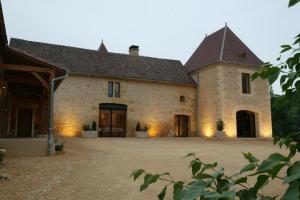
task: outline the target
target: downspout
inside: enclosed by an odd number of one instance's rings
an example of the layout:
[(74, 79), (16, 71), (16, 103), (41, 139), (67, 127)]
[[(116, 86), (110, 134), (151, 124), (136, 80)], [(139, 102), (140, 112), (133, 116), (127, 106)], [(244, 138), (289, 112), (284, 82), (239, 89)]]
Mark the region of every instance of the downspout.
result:
[(65, 75), (55, 78), (54, 77), (51, 81), (50, 79), (50, 92), (49, 109), (48, 116), (49, 120), (48, 129), (48, 155), (53, 155), (55, 150), (54, 148), (53, 141), (53, 113), (54, 95), (54, 90), (55, 82), (61, 80), (62, 80), (68, 77), (69, 73), (69, 72), (66, 68), (66, 72)]

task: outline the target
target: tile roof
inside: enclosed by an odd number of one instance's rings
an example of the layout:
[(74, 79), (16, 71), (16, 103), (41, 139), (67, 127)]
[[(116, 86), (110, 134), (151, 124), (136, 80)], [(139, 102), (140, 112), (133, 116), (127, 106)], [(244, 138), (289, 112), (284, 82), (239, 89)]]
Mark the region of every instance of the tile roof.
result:
[(69, 69), (71, 74), (77, 74), (93, 76), (129, 78), (147, 80), (167, 82), (183, 84), (194, 84), (193, 80), (189, 77), (180, 61), (174, 60), (156, 58), (141, 56), (132, 56), (125, 54), (107, 52), (106, 47), (102, 43), (98, 51), (66, 46), (35, 42), (12, 38), (10, 41), (10, 46), (12, 47), (37, 56), (53, 63), (57, 63), (64, 66)]
[(237, 64), (246, 65), (257, 67), (263, 64), (263, 63), (243, 42), (233, 33), (231, 29), (226, 26), (221, 29), (206, 37), (186, 63), (185, 67), (189, 73), (204, 67), (210, 65), (220, 62)]

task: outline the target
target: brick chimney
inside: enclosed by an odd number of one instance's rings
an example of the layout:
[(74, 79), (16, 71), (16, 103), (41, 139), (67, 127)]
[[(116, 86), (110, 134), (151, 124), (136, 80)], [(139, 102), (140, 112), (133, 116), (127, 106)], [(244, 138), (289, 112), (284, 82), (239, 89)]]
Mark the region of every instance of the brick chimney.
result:
[(129, 48), (129, 55), (134, 56), (139, 56), (139, 46), (135, 45), (131, 45)]

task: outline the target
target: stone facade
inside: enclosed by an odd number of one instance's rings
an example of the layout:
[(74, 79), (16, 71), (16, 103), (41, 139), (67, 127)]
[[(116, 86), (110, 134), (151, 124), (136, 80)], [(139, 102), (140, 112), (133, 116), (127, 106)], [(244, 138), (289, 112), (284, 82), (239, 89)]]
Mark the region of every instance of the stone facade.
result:
[(219, 118), (223, 119), (225, 126), (225, 132), (228, 137), (237, 137), (236, 112), (242, 110), (246, 110), (254, 113), (255, 117), (256, 137), (272, 137), (271, 111), (270, 102), (270, 90), (268, 81), (259, 79), (250, 82), (250, 87), (251, 91), (250, 94), (242, 94), (242, 73), (247, 73), (251, 74), (260, 68), (249, 67), (240, 65), (228, 64), (217, 64), (206, 67), (193, 73), (192, 77), (199, 81), (199, 85), (198, 90), (199, 96), (197, 104), (199, 111), (199, 116), (198, 121), (199, 125), (200, 135), (208, 137), (214, 136), (216, 131), (216, 122)]
[[(82, 124), (85, 122), (96, 121), (98, 124), (99, 114), (99, 104), (104, 103), (113, 103), (124, 104), (128, 106), (127, 111), (127, 136), (133, 136), (137, 122), (143, 124), (147, 123), (151, 127), (149, 132), (151, 136), (157, 136), (174, 135), (175, 129), (175, 115), (185, 115), (189, 116), (189, 136), (195, 136), (195, 93), (196, 87), (193, 85), (187, 85), (148, 81), (125, 79), (108, 78), (92, 77), (76, 75), (71, 75), (63, 81), (55, 93), (54, 108), (54, 121), (56, 132), (64, 136), (80, 136)], [(121, 86), (121, 98), (108, 97), (108, 81), (113, 81), (120, 82)], [(180, 102), (180, 95), (185, 95), (185, 102)]]

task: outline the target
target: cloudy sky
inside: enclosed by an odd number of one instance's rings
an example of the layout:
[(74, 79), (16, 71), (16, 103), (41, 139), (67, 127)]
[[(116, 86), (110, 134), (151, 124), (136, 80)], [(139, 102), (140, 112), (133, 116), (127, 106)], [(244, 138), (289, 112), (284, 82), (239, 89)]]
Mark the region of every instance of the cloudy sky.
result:
[[(178, 59), (184, 64), (207, 34), (214, 32), (224, 26), (225, 22), (262, 60), (274, 62), (278, 54), (281, 44), (290, 43), (300, 31), (300, 24), (297, 20), (300, 14), (300, 4), (292, 8), (287, 8), (288, 0), (253, 0), (249, 1), (233, 0), (219, 0), (215, 1), (201, 0), (94, 0), (2, 0), (8, 38), (14, 37), (28, 40), (72, 46), (91, 49), (97, 49), (102, 39), (110, 52), (127, 53), (130, 45), (134, 44), (139, 45), (141, 55), (174, 59)], [(280, 92), (279, 87), (275, 86), (275, 91)]]

